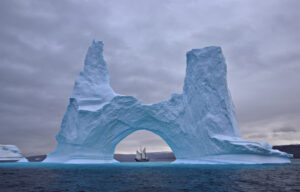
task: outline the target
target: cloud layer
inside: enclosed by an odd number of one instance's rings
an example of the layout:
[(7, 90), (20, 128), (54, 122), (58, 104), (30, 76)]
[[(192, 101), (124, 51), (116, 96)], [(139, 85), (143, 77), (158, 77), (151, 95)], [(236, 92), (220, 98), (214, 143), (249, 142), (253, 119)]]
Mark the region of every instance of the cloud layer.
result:
[[(52, 151), (56, 144), (55, 139), (73, 87), (74, 80), (82, 68), (86, 50), (93, 39), (105, 41), (104, 54), (111, 75), (111, 85), (116, 92), (137, 97), (147, 104), (169, 98), (172, 92), (181, 92), (185, 73), (185, 54), (188, 50), (213, 45), (221, 45), (228, 64), (228, 81), (236, 107), (241, 130), (244, 138), (257, 141), (267, 141), (274, 144), (300, 143), (300, 99), (300, 75), (300, 22), (300, 1), (294, 0), (252, 1), (160, 1), (156, 0), (146, 1), (131, 0), (127, 1), (30, 1), (1, 0), (0, 5), (0, 89), (0, 143), (17, 144), (25, 154), (38, 154)], [(131, 149), (124, 139), (122, 151)], [(130, 137), (138, 145), (140, 136)]]

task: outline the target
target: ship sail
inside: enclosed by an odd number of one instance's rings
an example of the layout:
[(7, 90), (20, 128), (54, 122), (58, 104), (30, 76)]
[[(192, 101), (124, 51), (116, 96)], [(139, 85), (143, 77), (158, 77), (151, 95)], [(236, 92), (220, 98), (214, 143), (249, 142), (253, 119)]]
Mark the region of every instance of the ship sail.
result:
[(146, 149), (144, 148), (141, 155), (142, 157), (140, 158), (145, 159), (146, 159)]
[(137, 160), (141, 160), (142, 158), (142, 154), (138, 151), (136, 151), (136, 158)]
[(141, 148), (136, 151), (136, 156), (135, 160), (138, 162), (145, 162), (149, 161), (149, 160), (146, 155), (146, 148), (139, 147)]

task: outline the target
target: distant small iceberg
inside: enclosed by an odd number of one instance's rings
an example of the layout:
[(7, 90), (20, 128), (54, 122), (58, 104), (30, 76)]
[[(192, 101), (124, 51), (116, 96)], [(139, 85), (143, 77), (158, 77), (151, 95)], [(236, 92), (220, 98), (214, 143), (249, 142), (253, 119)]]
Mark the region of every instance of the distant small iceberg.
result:
[(24, 158), (19, 148), (14, 145), (6, 145), (0, 144), (0, 162), (28, 162), (26, 158), (25, 157)]

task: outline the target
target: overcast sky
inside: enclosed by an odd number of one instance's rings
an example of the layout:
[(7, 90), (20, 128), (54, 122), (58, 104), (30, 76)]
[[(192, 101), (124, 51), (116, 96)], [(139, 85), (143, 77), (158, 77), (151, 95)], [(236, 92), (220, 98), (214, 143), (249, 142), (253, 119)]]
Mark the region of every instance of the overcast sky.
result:
[[(243, 138), (255, 141), (266, 141), (272, 144), (285, 144), (300, 143), (300, 7), (300, 1), (296, 0), (203, 1), (169, 0), (85, 1), (1, 0), (0, 5), (0, 144), (16, 144), (25, 155), (42, 154), (55, 150), (56, 143), (55, 136), (59, 130), (61, 121), (69, 101), (74, 81), (82, 68), (85, 54), (93, 39), (104, 41), (104, 54), (110, 73), (111, 85), (117, 93), (134, 96), (146, 103), (156, 102), (169, 98), (171, 93), (181, 93), (185, 72), (185, 54), (188, 50), (213, 45), (221, 46), (227, 62), (229, 87), (232, 93)], [(157, 136), (140, 130), (121, 142), (117, 148), (118, 152), (134, 152), (141, 141), (151, 151), (167, 150), (168, 146)]]

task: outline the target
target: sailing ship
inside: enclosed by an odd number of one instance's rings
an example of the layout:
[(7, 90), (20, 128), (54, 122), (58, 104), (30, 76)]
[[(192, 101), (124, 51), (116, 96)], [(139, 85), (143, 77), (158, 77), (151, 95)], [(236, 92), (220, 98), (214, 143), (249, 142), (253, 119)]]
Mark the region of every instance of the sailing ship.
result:
[(140, 148), (140, 149), (136, 151), (136, 156), (135, 160), (138, 162), (148, 162), (149, 160), (146, 155), (146, 148)]

